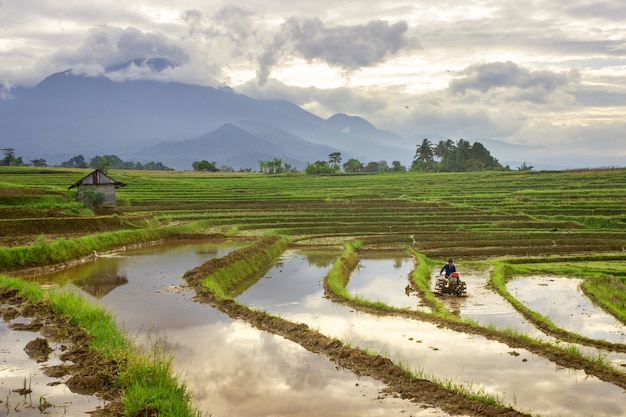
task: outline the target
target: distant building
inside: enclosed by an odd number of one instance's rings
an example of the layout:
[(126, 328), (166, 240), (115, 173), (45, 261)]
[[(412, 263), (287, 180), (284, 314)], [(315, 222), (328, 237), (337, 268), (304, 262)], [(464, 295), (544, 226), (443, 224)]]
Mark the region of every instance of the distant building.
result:
[[(100, 193), (104, 196), (104, 200), (99, 202), (100, 203), (99, 208), (116, 208), (116, 200), (115, 189), (126, 186), (126, 184), (121, 182), (115, 181), (100, 170), (97, 169), (70, 186), (68, 189), (77, 188), (78, 192), (76, 200), (85, 203), (90, 203), (93, 205), (94, 201), (90, 201), (91, 197)], [(90, 189), (93, 193), (86, 191)]]

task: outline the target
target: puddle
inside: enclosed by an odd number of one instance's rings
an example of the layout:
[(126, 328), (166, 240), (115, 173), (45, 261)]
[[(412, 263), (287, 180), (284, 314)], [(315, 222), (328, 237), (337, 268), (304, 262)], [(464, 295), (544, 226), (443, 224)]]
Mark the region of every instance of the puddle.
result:
[[(446, 381), (492, 393), (518, 408), (547, 416), (574, 415), (626, 415), (626, 403), (623, 389), (588, 376), (582, 371), (563, 369), (543, 358), (522, 349), (512, 349), (501, 343), (488, 340), (480, 336), (458, 333), (427, 323), (399, 318), (371, 316), (331, 302), (323, 297), (321, 281), (328, 269), (318, 270), (309, 266), (304, 255), (296, 252), (286, 252), (282, 260), (255, 285), (239, 296), (237, 300), (294, 322), (302, 322), (328, 336), (336, 338), (353, 346), (379, 353), (413, 370)], [(479, 310), (479, 305), (470, 302), (467, 306), (460, 306), (459, 310)], [(367, 263), (373, 271), (376, 260), (370, 259)], [(388, 264), (389, 259), (380, 262)], [(469, 291), (475, 291), (469, 284)]]
[(379, 301), (394, 307), (425, 311), (430, 311), (430, 309), (422, 305), (418, 294), (408, 288), (410, 272), (414, 269), (414, 259), (404, 253), (379, 255), (367, 254), (359, 256), (359, 263), (351, 275), (346, 288), (351, 295), (373, 301)]
[(583, 281), (583, 279), (565, 278), (550, 276), (531, 276), (517, 278), (508, 282), (506, 288), (516, 298), (530, 309), (548, 318), (556, 325), (575, 333), (595, 339), (602, 339), (614, 343), (626, 344), (626, 326), (594, 304), (583, 294), (579, 287)]
[(60, 346), (50, 345), (53, 350), (47, 360), (39, 362), (30, 358), (24, 349), (28, 343), (34, 341), (41, 336), (37, 333), (29, 331), (17, 331), (9, 328), (9, 324), (20, 322), (25, 323), (23, 319), (7, 323), (0, 320), (0, 417), (7, 416), (29, 417), (42, 415), (55, 416), (80, 415), (104, 405), (103, 401), (94, 396), (74, 394), (64, 383), (65, 378), (56, 378), (45, 376), (42, 367), (62, 364), (58, 357), (61, 353)]
[[(396, 398), (381, 398), (379, 394), (385, 385), (368, 377), (360, 377), (341, 369), (324, 357), (307, 351), (299, 345), (281, 337), (260, 331), (244, 322), (233, 320), (209, 307), (192, 301), (193, 292), (181, 286), (184, 272), (213, 258), (225, 256), (235, 246), (194, 244), (145, 248), (126, 253), (122, 256), (99, 257), (90, 264), (81, 265), (47, 278), (46, 284), (52, 283), (70, 289), (77, 284), (91, 300), (104, 305), (139, 343), (149, 345), (163, 339), (174, 355), (173, 364), (188, 386), (195, 405), (204, 412), (216, 416), (284, 415), (365, 416), (447, 416), (442, 411)], [(322, 279), (338, 255), (311, 253), (304, 263), (292, 263), (293, 257), (284, 257), (275, 268), (292, 272), (294, 279), (290, 285), (272, 289), (261, 296), (288, 309), (294, 306), (293, 292), (317, 292)], [(262, 293), (263, 283), (272, 280), (268, 277), (257, 286)], [(311, 297), (311, 302), (321, 302)]]

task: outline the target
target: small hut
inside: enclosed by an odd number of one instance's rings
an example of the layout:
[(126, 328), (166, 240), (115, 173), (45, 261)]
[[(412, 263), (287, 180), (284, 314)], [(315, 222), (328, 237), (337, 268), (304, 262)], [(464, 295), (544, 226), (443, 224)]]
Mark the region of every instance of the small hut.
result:
[(98, 169), (95, 170), (67, 188), (70, 189), (77, 188), (78, 192), (76, 197), (78, 201), (85, 203), (89, 202), (87, 196), (86, 190), (92, 190), (88, 194), (95, 195), (101, 193), (104, 197), (104, 201), (102, 201), (100, 207), (103, 208), (116, 208), (116, 201), (115, 190), (126, 185), (125, 183), (116, 181), (111, 178), (102, 171)]

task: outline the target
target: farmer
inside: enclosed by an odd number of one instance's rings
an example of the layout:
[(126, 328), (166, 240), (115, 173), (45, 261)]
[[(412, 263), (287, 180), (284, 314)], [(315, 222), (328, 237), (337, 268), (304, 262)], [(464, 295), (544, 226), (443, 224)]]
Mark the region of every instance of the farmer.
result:
[(441, 269), (439, 275), (441, 275), (445, 272), (445, 278), (448, 279), (452, 273), (456, 272), (456, 267), (455, 267), (453, 259), (448, 259), (448, 262)]

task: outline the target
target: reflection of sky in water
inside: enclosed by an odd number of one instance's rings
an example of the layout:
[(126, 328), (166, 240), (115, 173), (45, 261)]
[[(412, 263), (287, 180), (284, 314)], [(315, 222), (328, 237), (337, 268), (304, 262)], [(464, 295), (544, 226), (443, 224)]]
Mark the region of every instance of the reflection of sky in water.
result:
[[(8, 324), (0, 319), (0, 416), (10, 416), (31, 417), (43, 415), (38, 408), (40, 398), (44, 396), (48, 402), (57, 406), (46, 409), (46, 415), (53, 416), (79, 415), (103, 405), (103, 402), (94, 396), (73, 394), (65, 384), (53, 385), (62, 380), (44, 375), (40, 367), (58, 365), (62, 362), (57, 357), (59, 347), (56, 343), (49, 346), (56, 351), (50, 354), (48, 361), (39, 363), (29, 358), (24, 349), (27, 343), (41, 336), (37, 333), (28, 331), (15, 331), (8, 328)], [(33, 391), (27, 395), (20, 395), (13, 390), (24, 388), (24, 384)]]
[(626, 326), (594, 304), (578, 289), (583, 280), (578, 279), (538, 276), (517, 278), (507, 283), (507, 289), (512, 295), (529, 308), (548, 318), (555, 324), (570, 331), (595, 339), (602, 339), (616, 343), (626, 343)]
[[(383, 386), (377, 381), (367, 377), (356, 377), (350, 372), (338, 368), (323, 356), (312, 354), (300, 346), (285, 339), (257, 330), (245, 323), (234, 321), (228, 323), (218, 322), (193, 328), (175, 329), (168, 330), (168, 339), (180, 340), (175, 359), (177, 366), (194, 391), (194, 400), (215, 416), (317, 415), (322, 416), (372, 416), (433, 415), (433, 409), (421, 409), (419, 405), (393, 398), (379, 399), (378, 392)], [(438, 411), (436, 415), (448, 415)]]
[(385, 256), (373, 257), (365, 255), (359, 257), (359, 264), (351, 275), (346, 288), (352, 296), (356, 296), (373, 301), (379, 301), (394, 307), (416, 309), (420, 301), (415, 291), (407, 295), (405, 289), (409, 283), (409, 274), (414, 268), (414, 259), (403, 254), (397, 255), (390, 254)]
[[(584, 372), (561, 369), (554, 364), (525, 350), (511, 348), (501, 343), (487, 340), (479, 336), (453, 332), (427, 323), (399, 318), (371, 316), (331, 302), (324, 298), (320, 280), (330, 269), (310, 267), (302, 254), (292, 253), (255, 285), (239, 296), (237, 300), (293, 321), (305, 323), (314, 329), (360, 348), (366, 348), (390, 357), (395, 362), (441, 379), (463, 384), (473, 384), (497, 395), (520, 408), (547, 415), (626, 415), (623, 389), (587, 376)], [(389, 264), (389, 259), (380, 262)], [(368, 264), (377, 262), (368, 259)]]
[[(489, 271), (470, 270), (457, 266), (461, 279), (467, 283), (467, 297), (458, 297), (442, 296), (437, 299), (444, 304), (448, 310), (457, 314), (461, 317), (471, 319), (484, 326), (491, 325), (499, 329), (511, 329), (533, 337), (552, 340), (530, 323), (502, 297), (486, 286), (489, 276)], [(439, 266), (432, 271), (432, 279), (433, 287), (440, 269)]]
[[(216, 416), (260, 416), (279, 415), (302, 416), (406, 416), (448, 415), (437, 410), (395, 398), (379, 399), (378, 395), (383, 386), (380, 382), (337, 369), (335, 364), (281, 337), (262, 332), (246, 323), (235, 321), (211, 308), (192, 301), (193, 292), (179, 288), (184, 272), (213, 258), (225, 256), (233, 248), (226, 245), (213, 245), (214, 250), (199, 250), (197, 244), (166, 248), (147, 248), (120, 256), (100, 257), (90, 264), (77, 267), (46, 279), (63, 284), (78, 278), (82, 286), (101, 279), (111, 283), (113, 275), (126, 277), (128, 282), (112, 289), (99, 299), (89, 296), (112, 312), (133, 338), (146, 343), (163, 338), (174, 353), (174, 365), (189, 386), (194, 402), (203, 412)], [(263, 295), (269, 299), (292, 307), (290, 291), (305, 295), (318, 290), (323, 273), (330, 267), (313, 266), (325, 264), (315, 255), (315, 263), (301, 266), (290, 285)], [(291, 263), (291, 257), (285, 257), (285, 264)], [(321, 301), (311, 298), (313, 304)]]

